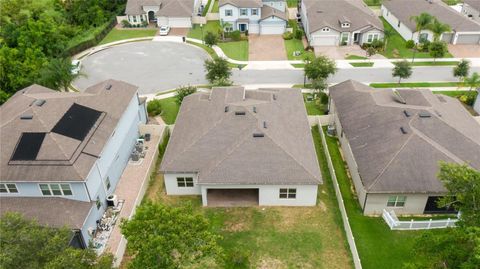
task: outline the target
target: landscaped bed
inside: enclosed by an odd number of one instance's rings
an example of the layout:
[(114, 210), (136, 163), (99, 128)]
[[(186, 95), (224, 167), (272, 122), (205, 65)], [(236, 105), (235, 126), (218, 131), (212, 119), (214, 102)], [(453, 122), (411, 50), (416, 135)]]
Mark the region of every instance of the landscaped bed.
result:
[(152, 37), (156, 35), (157, 29), (123, 29), (125, 30), (113, 28), (101, 42), (99, 43), (100, 45), (117, 41), (128, 39), (144, 37)]
[(375, 64), (372, 62), (353, 62), (352, 64), (352, 62), (349, 64), (355, 67), (371, 67)]

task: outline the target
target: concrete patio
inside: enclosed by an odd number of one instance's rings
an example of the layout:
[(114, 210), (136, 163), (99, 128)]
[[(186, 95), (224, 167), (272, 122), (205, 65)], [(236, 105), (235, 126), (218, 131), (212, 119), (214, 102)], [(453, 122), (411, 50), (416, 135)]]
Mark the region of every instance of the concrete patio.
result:
[(208, 189), (207, 193), (208, 207), (245, 207), (254, 206), (258, 205), (259, 189)]

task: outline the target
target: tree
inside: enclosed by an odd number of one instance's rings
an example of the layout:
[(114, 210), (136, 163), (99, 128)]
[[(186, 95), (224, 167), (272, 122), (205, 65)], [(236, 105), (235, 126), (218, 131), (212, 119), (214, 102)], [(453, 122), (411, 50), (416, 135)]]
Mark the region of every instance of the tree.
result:
[(208, 47), (212, 47), (212, 46), (217, 44), (217, 35), (211, 32), (207, 32), (204, 38), (205, 43)]
[(72, 236), (72, 231), (67, 228), (62, 228), (58, 229), (41, 226), (36, 221), (24, 219), (20, 214), (6, 212), (0, 220), (0, 245), (2, 249), (0, 253), (0, 268), (41, 268), (58, 269), (62, 268), (97, 269), (101, 269), (112, 268), (113, 257), (110, 255), (103, 255), (99, 257), (93, 249), (76, 249), (69, 246), (69, 242)]
[(221, 29), (222, 40), (225, 40), (225, 33), (229, 31), (233, 25), (229, 22), (225, 22), (222, 18), (222, 20), (220, 20), (220, 23), (222, 30)]
[(448, 52), (446, 43), (442, 41), (434, 41), (430, 43), (429, 48), (429, 53), (434, 59), (434, 63), (436, 60), (436, 58), (442, 58)]
[(73, 74), (72, 71), (73, 67), (70, 58), (57, 58), (51, 60), (42, 71), (40, 75), (39, 83), (47, 87), (51, 88), (55, 90), (61, 90), (68, 91), (68, 88), (73, 81), (81, 74), (79, 73)]
[(395, 35), (395, 31), (393, 29), (387, 28), (385, 29), (384, 30), (384, 50), (386, 49), (388, 42), (391, 37)]
[(331, 75), (333, 75), (336, 71), (336, 67), (335, 62), (324, 56), (319, 56), (306, 63), (304, 67), (304, 72), (306, 77), (311, 80), (326, 79)]
[(434, 18), (433, 16), (425, 12), (424, 12), (420, 14), (421, 15), (411, 17), (410, 20), (413, 20), (416, 24), (416, 32), (418, 32), (418, 37), (419, 35), (418, 41), (420, 41), (420, 38), (422, 30), (424, 30), (430, 27)]
[(474, 88), (480, 88), (480, 75), (476, 72), (475, 72), (469, 77), (465, 77), (464, 79), (464, 83), (468, 86), (470, 87), (470, 91)]
[(377, 53), (377, 49), (375, 49), (375, 47), (370, 46), (366, 48), (366, 54), (367, 58), (369, 58)]
[(440, 37), (443, 33), (451, 31), (450, 25), (441, 23), (437, 18), (434, 18), (432, 23), (429, 25), (429, 29), (433, 32), (434, 37), (434, 41), (438, 41)]
[(176, 103), (180, 106), (182, 102), (185, 97), (192, 94), (196, 92), (196, 87), (190, 86), (185, 86), (178, 88), (176, 91), (175, 100), (176, 98)]
[(454, 67), (453, 71), (453, 75), (456, 77), (459, 77), (460, 82), (461, 81), (465, 79), (468, 76), (470, 68), (470, 62), (467, 60), (463, 59)]
[(227, 60), (219, 57), (216, 57), (212, 60), (206, 60), (204, 64), (205, 68), (207, 72), (206, 77), (209, 82), (213, 84), (214, 83), (219, 80), (228, 80), (229, 79), (232, 73)]
[(401, 80), (401, 79), (405, 79), (410, 77), (412, 73), (412, 68), (410, 63), (404, 60), (402, 61), (392, 63), (394, 64), (394, 67), (392, 71), (392, 76), (395, 77), (399, 77), (398, 84), (400, 84)]
[(149, 116), (153, 117), (161, 114), (162, 110), (161, 100), (157, 99), (155, 99), (147, 103), (147, 111)]
[[(208, 220), (201, 214), (194, 212), (191, 206), (172, 207), (158, 203), (146, 202), (137, 208), (135, 216), (130, 220), (123, 220), (121, 226), (122, 232), (128, 241), (127, 247), (131, 252), (133, 258), (128, 268), (187, 268), (199, 263), (220, 263), (223, 257), (223, 251), (217, 242), (221, 237), (212, 232)], [(205, 268), (214, 267), (213, 265)]]

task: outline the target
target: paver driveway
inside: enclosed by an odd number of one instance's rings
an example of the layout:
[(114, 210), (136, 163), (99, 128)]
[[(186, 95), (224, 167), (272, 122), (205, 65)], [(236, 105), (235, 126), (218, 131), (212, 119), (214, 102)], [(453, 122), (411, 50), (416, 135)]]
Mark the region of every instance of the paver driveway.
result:
[(249, 61), (264, 61), (283, 60), (287, 60), (285, 48), (284, 41), (281, 35), (249, 35)]
[(451, 54), (456, 58), (463, 58), (476, 57), (480, 57), (480, 45), (456, 45), (448, 44), (448, 49)]
[(181, 43), (146, 41), (123, 44), (93, 54), (82, 60), (82, 71), (86, 76), (78, 78), (73, 84), (78, 89), (83, 90), (92, 85), (110, 78), (124, 81), (139, 86), (139, 94), (145, 94), (155, 93), (175, 88), (184, 85), (193, 85), (206, 84), (203, 62), (210, 57), (201, 49), (192, 45), (187, 45)]

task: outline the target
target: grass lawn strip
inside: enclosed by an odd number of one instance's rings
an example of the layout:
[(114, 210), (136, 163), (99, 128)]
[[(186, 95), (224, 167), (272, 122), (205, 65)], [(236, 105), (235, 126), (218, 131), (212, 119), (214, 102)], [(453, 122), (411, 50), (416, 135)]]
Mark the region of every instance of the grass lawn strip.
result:
[(113, 28), (107, 35), (99, 44), (100, 45), (109, 43), (122, 40), (135, 38), (146, 37), (152, 37), (156, 35), (157, 29), (126, 29), (124, 30)]
[(175, 102), (177, 98), (173, 97), (169, 97), (171, 98), (160, 99), (161, 106), (162, 110), (161, 116), (165, 123), (169, 125), (175, 123), (176, 118), (179, 111), (179, 105)]
[[(203, 26), (203, 34), (204, 36), (207, 32), (211, 32), (218, 35), (218, 33), (221, 29), (220, 24), (218, 20), (214, 20), (216, 21), (209, 21), (205, 24)], [(197, 39), (202, 40), (202, 30), (199, 24), (194, 24), (187, 35), (188, 37)]]
[(208, 0), (207, 4), (204, 8), (203, 13), (202, 11), (202, 16), (205, 17), (208, 12), (210, 6), (212, 1), (215, 1), (213, 0)]
[(287, 5), (289, 8), (293, 8), (298, 6), (298, 0), (287, 0)]
[(303, 94), (304, 98), (304, 101), (308, 116), (309, 115), (325, 115), (326, 105), (320, 104), (316, 102), (320, 100), (314, 100), (308, 101), (307, 98), (310, 94)]
[(414, 62), (413, 61), (412, 66), (454, 66), (458, 64), (460, 62), (456, 61), (437, 61), (435, 62), (429, 61), (425, 62)]
[(234, 41), (230, 42), (219, 42), (216, 46), (220, 47), (227, 57), (228, 57), (234, 60), (244, 61), (248, 61), (249, 54), (248, 47), (248, 41)]
[(211, 13), (218, 13), (219, 11), (219, 0), (215, 0), (214, 3), (213, 7), (212, 8)]
[(375, 64), (372, 62), (360, 62), (356, 63), (351, 63), (349, 64), (355, 67), (371, 67)]
[(374, 88), (410, 88), (431, 87), (464, 87), (465, 85), (464, 83), (458, 82), (413, 82), (411, 83), (399, 83), (401, 84), (395, 83), (371, 83), (370, 86)]
[[(302, 40), (294, 39), (290, 39), (292, 40), (284, 40), (285, 47), (287, 55), (288, 60), (303, 60), (305, 56), (309, 54), (313, 56), (313, 52), (308, 51), (306, 52), (304, 48), (304, 46)], [(297, 56), (294, 56), (293, 53), (295, 51), (299, 51), (301, 55)]]
[[(199, 47), (203, 49), (213, 58), (218, 56), (214, 50), (212, 48), (205, 45), (190, 41), (185, 41), (188, 43), (195, 46)], [(242, 68), (246, 66), (245, 64), (239, 64), (231, 63), (229, 62), (228, 64), (230, 68)]]
[(355, 55), (349, 55), (344, 59), (349, 60), (363, 60), (367, 59), (367, 57)]

